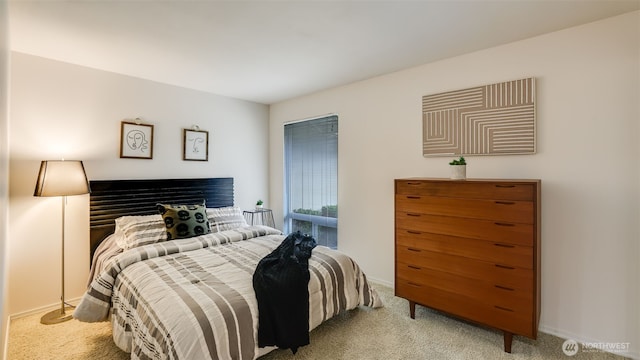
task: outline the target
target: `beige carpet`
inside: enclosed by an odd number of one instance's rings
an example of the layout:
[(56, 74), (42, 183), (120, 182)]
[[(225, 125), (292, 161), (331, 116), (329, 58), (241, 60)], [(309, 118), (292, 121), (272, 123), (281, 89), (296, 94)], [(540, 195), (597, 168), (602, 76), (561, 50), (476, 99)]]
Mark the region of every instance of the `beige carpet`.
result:
[[(343, 314), (324, 323), (311, 333), (311, 344), (301, 348), (295, 356), (288, 350), (276, 350), (264, 356), (260, 360), (303, 359), (367, 359), (393, 360), (460, 359), (509, 359), (623, 359), (623, 357), (601, 352), (587, 352), (580, 350), (575, 356), (569, 357), (562, 352), (563, 339), (541, 333), (537, 341), (515, 336), (511, 355), (502, 351), (502, 333), (466, 323), (418, 306), (415, 321), (409, 317), (407, 301), (393, 296), (393, 289), (384, 286), (375, 285), (385, 304), (384, 308), (377, 309), (361, 308)], [(39, 324), (40, 315), (35, 315), (11, 321), (8, 360), (29, 359), (66, 359), (107, 359), (111, 360), (128, 359), (130, 355), (121, 351), (113, 344), (109, 323), (86, 324), (75, 320), (60, 324), (47, 326)]]

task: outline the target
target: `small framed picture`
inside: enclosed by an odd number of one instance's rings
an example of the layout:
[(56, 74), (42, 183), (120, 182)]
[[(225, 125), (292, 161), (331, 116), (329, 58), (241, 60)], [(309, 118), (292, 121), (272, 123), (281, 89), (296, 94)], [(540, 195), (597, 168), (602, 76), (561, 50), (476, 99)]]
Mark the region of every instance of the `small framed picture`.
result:
[(129, 158), (152, 159), (153, 155), (153, 125), (135, 123), (133, 122), (121, 121), (121, 135), (120, 158)]
[(208, 131), (201, 130), (183, 129), (183, 160), (196, 161), (208, 161)]

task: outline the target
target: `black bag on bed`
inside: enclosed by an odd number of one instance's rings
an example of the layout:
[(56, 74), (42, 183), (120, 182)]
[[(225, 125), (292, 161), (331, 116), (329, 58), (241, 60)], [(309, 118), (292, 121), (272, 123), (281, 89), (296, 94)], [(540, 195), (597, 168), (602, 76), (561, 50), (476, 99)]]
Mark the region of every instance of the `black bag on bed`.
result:
[(283, 349), (290, 348), (295, 355), (299, 346), (309, 345), (309, 301), (308, 284), (310, 277), (308, 261), (317, 242), (311, 236), (302, 234), (298, 231), (287, 236), (277, 248), (259, 262), (253, 276), (253, 285), (256, 295), (259, 313), (258, 342), (258, 347), (275, 346)]

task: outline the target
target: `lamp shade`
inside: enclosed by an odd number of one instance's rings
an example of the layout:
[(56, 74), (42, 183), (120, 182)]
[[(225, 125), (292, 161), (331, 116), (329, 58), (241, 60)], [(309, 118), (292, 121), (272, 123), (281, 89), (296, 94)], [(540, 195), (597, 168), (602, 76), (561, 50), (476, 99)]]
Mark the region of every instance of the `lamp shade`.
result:
[(90, 189), (82, 161), (47, 160), (49, 161), (42, 161), (34, 193), (34, 196), (40, 196), (44, 197), (78, 195), (90, 193)]

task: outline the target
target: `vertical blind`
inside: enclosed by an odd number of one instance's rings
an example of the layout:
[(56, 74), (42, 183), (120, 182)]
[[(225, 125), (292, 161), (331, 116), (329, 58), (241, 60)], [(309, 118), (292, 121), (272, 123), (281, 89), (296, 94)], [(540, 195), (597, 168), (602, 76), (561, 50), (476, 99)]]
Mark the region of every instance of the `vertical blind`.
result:
[(338, 138), (338, 117), (333, 115), (326, 117), (288, 124), (284, 125), (285, 157), (285, 232), (291, 232), (299, 230), (314, 236), (319, 244), (337, 248), (337, 172)]

